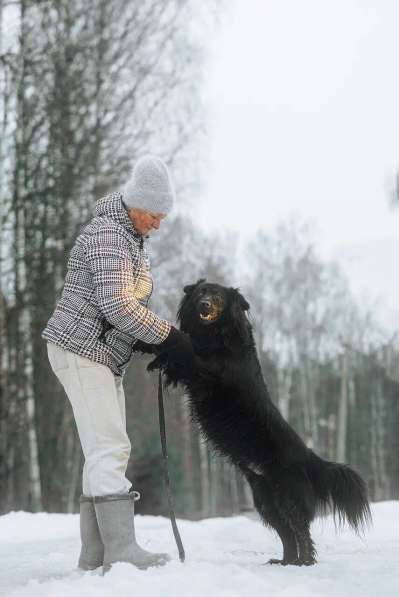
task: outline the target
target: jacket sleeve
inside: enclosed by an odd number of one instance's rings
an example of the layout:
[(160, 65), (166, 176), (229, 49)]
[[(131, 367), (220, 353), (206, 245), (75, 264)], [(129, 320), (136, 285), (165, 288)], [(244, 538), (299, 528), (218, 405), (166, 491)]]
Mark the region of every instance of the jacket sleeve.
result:
[(99, 306), (108, 322), (116, 328), (148, 343), (159, 344), (167, 337), (170, 331), (171, 324), (158, 316), (139, 302), (135, 294), (135, 290), (140, 269), (140, 251), (132, 252), (131, 245), (116, 228), (110, 227), (102, 227), (89, 237), (85, 247), (86, 258), (92, 273), (95, 293)]

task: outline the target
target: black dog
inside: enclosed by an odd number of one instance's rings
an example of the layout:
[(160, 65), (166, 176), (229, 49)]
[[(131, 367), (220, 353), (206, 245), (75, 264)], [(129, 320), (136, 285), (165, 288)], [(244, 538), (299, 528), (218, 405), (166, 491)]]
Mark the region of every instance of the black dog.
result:
[[(251, 326), (246, 313), (250, 305), (237, 290), (200, 280), (195, 284), (186, 286), (178, 312), (181, 330), (190, 336), (194, 351), (178, 363), (169, 352), (160, 353), (148, 366), (149, 370), (160, 368), (164, 373), (168, 384), (182, 383), (187, 390), (193, 419), (198, 422), (204, 434), (218, 452), (226, 457), (241, 470), (252, 488), (254, 503), (263, 521), (277, 532), (283, 544), (283, 556), (281, 560), (271, 559), (270, 563), (301, 565), (315, 564), (316, 549), (310, 535), (310, 524), (314, 517), (331, 508), (340, 523), (346, 521), (357, 531), (362, 530), (371, 519), (365, 482), (348, 466), (323, 460), (310, 449), (284, 419), (270, 398), (257, 356)], [(157, 354), (156, 346), (139, 343), (136, 349)]]

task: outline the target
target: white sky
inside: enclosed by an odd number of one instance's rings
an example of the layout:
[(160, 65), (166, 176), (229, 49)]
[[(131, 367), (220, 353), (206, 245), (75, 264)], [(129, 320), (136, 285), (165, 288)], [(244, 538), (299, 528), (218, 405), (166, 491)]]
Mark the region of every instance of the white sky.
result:
[[(212, 47), (205, 94), (209, 112), (210, 146), (210, 169), (207, 188), (197, 214), (203, 227), (239, 229), (244, 237), (250, 236), (257, 227), (271, 229), (279, 219), (294, 213), (313, 220), (319, 231), (321, 249), (324, 255), (338, 257), (353, 280), (354, 290), (379, 293), (388, 301), (390, 311), (399, 305), (399, 290), (397, 256), (399, 252), (399, 208), (395, 213), (388, 206), (388, 185), (392, 184), (399, 161), (399, 34), (399, 2), (395, 0), (235, 0), (226, 4), (229, 12)], [(390, 313), (390, 322), (398, 323), (399, 310)]]

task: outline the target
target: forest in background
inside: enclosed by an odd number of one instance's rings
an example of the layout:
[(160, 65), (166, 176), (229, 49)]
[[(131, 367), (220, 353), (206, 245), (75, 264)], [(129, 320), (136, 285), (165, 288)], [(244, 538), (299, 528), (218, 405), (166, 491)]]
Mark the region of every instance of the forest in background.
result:
[[(399, 347), (395, 330), (381, 330), (370, 307), (356, 303), (337, 264), (323, 262), (306, 223), (293, 220), (283, 222), (271, 233), (257, 232), (240, 256), (234, 233), (206, 234), (196, 226), (193, 205), (200, 197), (206, 169), (205, 111), (201, 103), (201, 82), (204, 75), (204, 50), (218, 18), (218, 3), (208, 0), (201, 4), (186, 0), (99, 1), (89, 4), (76, 0), (0, 0), (0, 337), (0, 513), (15, 510), (77, 512), (81, 485), (82, 454), (69, 403), (48, 364), (45, 342), (39, 337), (59, 297), (65, 276), (68, 254), (80, 229), (90, 218), (97, 198), (122, 186), (138, 154), (149, 151), (165, 157), (175, 177), (179, 206), (175, 215), (167, 219), (150, 245), (155, 290), (150, 307), (173, 323), (184, 285), (202, 278), (239, 288), (249, 300), (260, 360), (273, 400), (310, 447), (324, 457), (353, 465), (367, 479), (372, 500), (399, 498)], [(213, 455), (191, 422), (184, 396), (179, 388), (165, 395), (170, 469), (178, 515), (195, 518), (236, 513), (253, 505), (246, 484), (227, 461)], [(166, 513), (157, 410), (157, 376), (146, 373), (146, 357), (134, 357), (125, 377), (128, 432), (133, 445), (128, 474), (141, 494), (140, 513)], [(5, 35), (10, 10), (14, 16), (14, 30)]]

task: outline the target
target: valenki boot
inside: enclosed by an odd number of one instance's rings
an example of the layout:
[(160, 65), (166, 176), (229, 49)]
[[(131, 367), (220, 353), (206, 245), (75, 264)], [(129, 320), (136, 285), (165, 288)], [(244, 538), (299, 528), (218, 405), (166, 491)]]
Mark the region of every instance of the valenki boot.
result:
[(103, 571), (104, 575), (110, 568), (112, 564), (118, 562), (129, 562), (142, 570), (152, 566), (160, 566), (165, 564), (171, 559), (169, 555), (164, 553), (151, 553), (141, 548), (136, 541), (134, 523), (134, 503), (141, 495), (134, 491), (127, 494), (118, 494), (94, 497), (94, 505), (102, 541), (104, 545), (104, 554)]
[(104, 547), (98, 526), (93, 500), (93, 498), (82, 495), (80, 498), (80, 522), (81, 548), (78, 564), (78, 568), (85, 570), (93, 570), (103, 565)]

